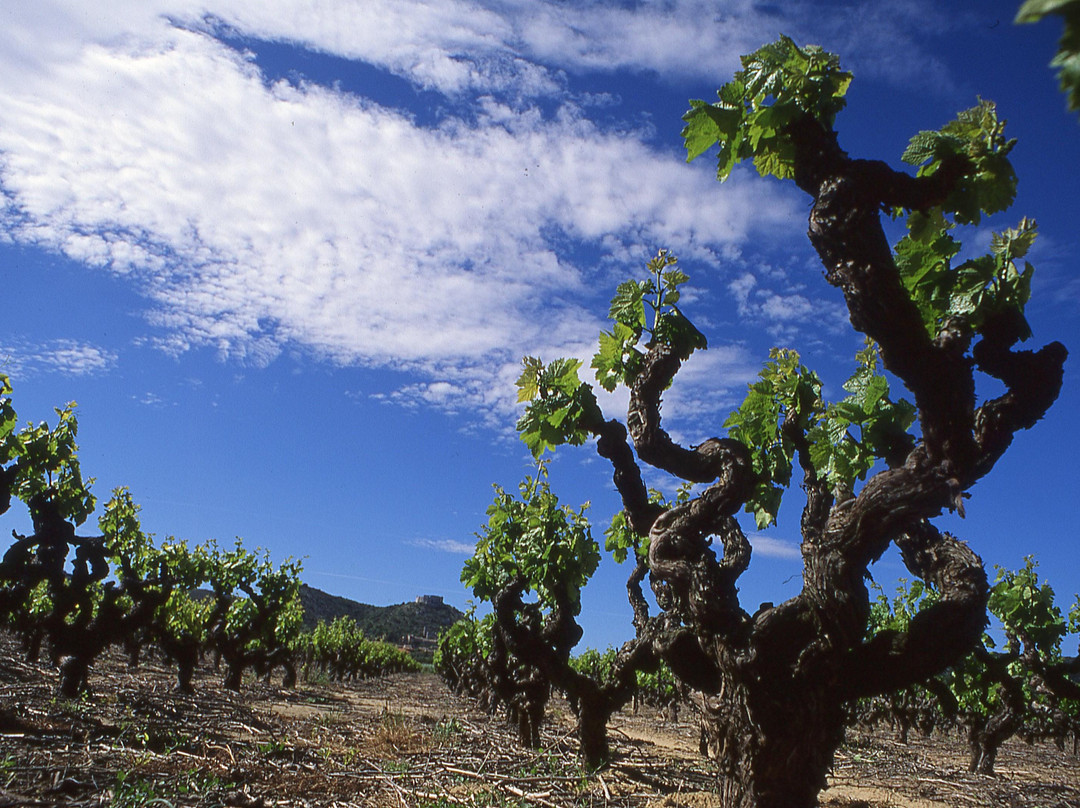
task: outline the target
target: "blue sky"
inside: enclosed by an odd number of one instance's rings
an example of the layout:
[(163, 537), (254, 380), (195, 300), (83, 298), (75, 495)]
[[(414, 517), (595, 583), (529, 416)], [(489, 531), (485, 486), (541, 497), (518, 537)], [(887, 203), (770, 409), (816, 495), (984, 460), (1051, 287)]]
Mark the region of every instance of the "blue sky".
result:
[[(496, 483), (512, 488), (532, 467), (515, 435), (515, 380), (522, 355), (590, 357), (615, 285), (666, 246), (693, 280), (685, 306), (712, 346), (688, 365), (667, 397), (666, 424), (687, 443), (714, 436), (773, 345), (796, 347), (836, 393), (860, 344), (805, 237), (807, 200), (796, 188), (739, 170), (721, 187), (707, 158), (685, 165), (678, 131), (689, 98), (710, 98), (738, 66), (738, 57), (783, 33), (837, 52), (856, 78), (836, 126), (849, 153), (898, 163), (906, 140), (919, 129), (937, 128), (982, 96), (996, 101), (1019, 144), (1012, 156), (1021, 181), (1015, 208), (967, 234), (973, 253), (1025, 214), (1039, 220), (1034, 297), (1027, 311), (1039, 345), (1057, 338), (1077, 350), (1080, 130), (1048, 67), (1061, 25), (1016, 26), (1011, 2), (607, 2), (340, 0), (114, 0), (107, 4), (38, 1), (0, 7), (0, 274), (4, 288), (0, 365), (15, 384), (15, 404), (23, 420), (51, 419), (54, 405), (78, 401), (83, 466), (102, 501), (119, 484), (131, 487), (149, 532), (199, 541), (239, 536), (280, 558), (302, 556), (310, 585), (373, 604), (397, 603), (431, 592), (462, 608), (469, 596), (457, 579)], [(1064, 601), (1080, 590), (1077, 538), (1078, 376), (1067, 364), (1065, 390), (1045, 422), (1020, 438), (992, 475), (975, 488), (964, 519), (941, 520), (993, 564), (1016, 567), (1032, 552)], [(797, 489), (775, 529), (752, 537), (756, 556), (742, 587), (747, 608), (795, 594), (799, 583)], [(588, 447), (561, 451), (551, 467), (551, 484), (567, 505), (590, 501), (597, 536), (617, 505), (605, 464)], [(623, 585), (628, 570), (606, 561), (586, 592), (582, 620), (589, 645), (616, 643), (631, 633)], [(872, 572), (886, 585), (903, 571), (889, 555)], [(620, 415), (618, 395), (602, 400), (609, 417)]]

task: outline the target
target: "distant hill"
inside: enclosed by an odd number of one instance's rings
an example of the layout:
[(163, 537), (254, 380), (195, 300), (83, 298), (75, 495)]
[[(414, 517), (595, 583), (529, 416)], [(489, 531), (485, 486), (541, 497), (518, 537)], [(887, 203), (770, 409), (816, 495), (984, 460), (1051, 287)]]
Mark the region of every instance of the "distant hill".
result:
[(352, 617), (368, 638), (382, 639), (399, 646), (406, 647), (419, 661), (429, 661), (439, 632), (464, 616), (461, 611), (445, 603), (438, 596), (421, 596), (417, 601), (387, 606), (373, 606), (324, 592), (302, 583), (300, 593), (301, 603), (304, 611), (303, 624), (305, 630), (310, 630), (320, 621), (329, 622), (340, 616)]

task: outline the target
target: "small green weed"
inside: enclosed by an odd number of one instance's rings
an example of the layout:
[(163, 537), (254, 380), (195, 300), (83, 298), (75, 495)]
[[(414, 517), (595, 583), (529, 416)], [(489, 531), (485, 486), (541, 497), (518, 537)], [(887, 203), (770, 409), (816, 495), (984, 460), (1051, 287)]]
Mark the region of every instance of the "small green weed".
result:
[(436, 724), (432, 732), (432, 736), (435, 741), (440, 744), (447, 744), (455, 738), (463, 733), (463, 729), (460, 723), (453, 717), (449, 717), (441, 720)]
[(126, 771), (119, 771), (117, 776), (110, 803), (111, 808), (148, 808), (152, 806), (164, 808), (175, 805), (157, 793), (155, 784), (148, 780), (139, 778)]
[(5, 789), (11, 784), (15, 777), (16, 762), (13, 755), (9, 754), (0, 760), (0, 779), (4, 784)]
[(161, 754), (169, 754), (190, 744), (190, 737), (170, 729), (149, 727), (134, 719), (126, 719), (118, 722), (117, 727), (119, 731), (117, 739), (136, 749), (147, 750)]
[(50, 706), (57, 712), (63, 715), (74, 717), (86, 717), (91, 712), (91, 704), (89, 694), (84, 692), (75, 698), (53, 697), (50, 701)]
[(320, 727), (329, 727), (341, 724), (346, 720), (344, 715), (339, 712), (326, 712), (318, 715), (314, 720), (316, 725)]
[(292, 751), (290, 746), (284, 740), (278, 739), (273, 739), (256, 745), (259, 752), (262, 756), (274, 758), (286, 756)]
[(204, 795), (214, 791), (225, 790), (231, 786), (215, 774), (197, 769), (190, 769), (182, 775), (177, 787), (179, 795)]
[(411, 764), (406, 760), (393, 759), (385, 761), (382, 766), (383, 770), (387, 773), (394, 774), (407, 774), (411, 769)]
[(361, 750), (355, 747), (351, 747), (337, 752), (329, 749), (320, 749), (319, 753), (324, 756), (327, 761), (334, 760), (344, 767), (349, 768), (358, 762), (362, 757)]
[(226, 790), (231, 786), (214, 774), (193, 769), (181, 773), (176, 781), (162, 782), (155, 782), (127, 771), (118, 771), (109, 804), (113, 808), (174, 808), (179, 802), (181, 797), (204, 797), (214, 792)]

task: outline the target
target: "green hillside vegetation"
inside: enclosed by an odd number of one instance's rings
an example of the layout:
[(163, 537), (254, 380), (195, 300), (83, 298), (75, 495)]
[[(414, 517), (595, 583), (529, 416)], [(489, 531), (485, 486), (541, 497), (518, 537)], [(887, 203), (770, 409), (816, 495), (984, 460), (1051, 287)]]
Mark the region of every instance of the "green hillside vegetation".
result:
[(319, 621), (330, 623), (335, 617), (351, 617), (369, 639), (383, 639), (392, 644), (406, 648), (418, 661), (430, 663), (438, 633), (465, 616), (460, 610), (441, 602), (411, 602), (385, 606), (374, 606), (330, 594), (304, 584), (299, 591), (303, 612), (303, 629), (310, 632)]

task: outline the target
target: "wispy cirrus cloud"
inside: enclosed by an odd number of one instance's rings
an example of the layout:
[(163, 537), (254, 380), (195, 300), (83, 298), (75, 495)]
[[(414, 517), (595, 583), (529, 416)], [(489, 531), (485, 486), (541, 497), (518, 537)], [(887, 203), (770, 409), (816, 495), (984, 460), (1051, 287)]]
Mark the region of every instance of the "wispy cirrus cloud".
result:
[(426, 378), (420, 395), (436, 405), (454, 398), (445, 383), (470, 391), (470, 404), (538, 344), (558, 347), (594, 338), (598, 321), (578, 300), (589, 298), (593, 269), (564, 254), (563, 241), (679, 243), (719, 250), (744, 240), (751, 228), (790, 217), (793, 205), (764, 185), (734, 182), (720, 194), (706, 167), (692, 171), (676, 158), (655, 153), (631, 132), (605, 132), (569, 103), (553, 114), (514, 109), (488, 98), (477, 99), (466, 117), (450, 117), (434, 129), (419, 126), (407, 115), (325, 87), (266, 82), (254, 65), (210, 36), (166, 25), (154, 44), (86, 45), (74, 58), (0, 88), (0, 177), (8, 202), (4, 223), (10, 238), (59, 250), (72, 259), (132, 277), (152, 303), (148, 314), (163, 347), (174, 352), (209, 346), (224, 356), (265, 365), (290, 343), (332, 362), (407, 369)]
[(407, 542), (412, 546), (457, 555), (471, 555), (475, 552), (476, 548), (475, 544), (449, 539), (442, 540), (432, 539), (418, 539)]
[(224, 25), (249, 36), (293, 42), (334, 55), (375, 64), (424, 87), (447, 93), (503, 91), (532, 96), (559, 91), (562, 87), (561, 73), (651, 72), (674, 79), (716, 80), (739, 67), (739, 57), (784, 32), (802, 42), (815, 42), (840, 53), (863, 75), (940, 90), (951, 85), (946, 68), (922, 46), (928, 31), (943, 32), (966, 21), (924, 0), (902, 0), (883, 8), (859, 2), (838, 3), (831, 0), (803, 0), (770, 6), (753, 0), (729, 0), (721, 5), (707, 0), (673, 0), (628, 4), (614, 0), (587, 0), (573, 4), (532, 0), (367, 0), (362, 4), (325, 5), (314, 0), (256, 3), (239, 0), (220, 0), (210, 6), (176, 0), (162, 4), (175, 17), (212, 27)]
[(43, 373), (58, 373), (76, 376), (87, 376), (107, 372), (117, 364), (117, 354), (101, 347), (69, 339), (57, 339), (45, 343), (35, 344), (15, 340), (0, 343), (0, 372), (19, 377)]
[[(759, 323), (773, 337), (781, 342), (794, 340), (800, 331), (812, 330), (819, 334), (826, 333), (838, 334), (846, 331), (848, 312), (841, 300), (824, 300), (818, 297), (808, 297), (801, 288), (794, 288), (786, 281), (785, 273), (773, 271), (765, 273), (768, 286), (759, 281), (758, 276), (749, 271), (741, 274), (729, 283), (729, 289), (742, 319)], [(780, 285), (781, 289), (770, 288), (772, 284)]]
[[(739, 54), (774, 36), (777, 25), (796, 35), (825, 31), (819, 3), (794, 3), (781, 13), (741, 0), (718, 10), (699, 0), (626, 6), (615, 2), (566, 3), (385, 0), (330, 5), (312, 0), (119, 0), (89, 13), (81, 2), (46, 1), (7, 8), (0, 38), (0, 174), (2, 238), (55, 250), (76, 261), (132, 278), (148, 301), (146, 316), (158, 345), (173, 353), (210, 347), (226, 358), (264, 366), (291, 345), (331, 363), (401, 369), (414, 375), (385, 401), (502, 415), (513, 406), (513, 379), (522, 353), (566, 353), (594, 339), (600, 322), (593, 288), (608, 284), (604, 260), (640, 260), (661, 244), (702, 260), (703, 271), (722, 274), (718, 256), (736, 254), (756, 229), (782, 230), (798, 217), (792, 195), (771, 185), (733, 180), (719, 191), (707, 165), (687, 168), (677, 156), (650, 148), (648, 129), (603, 126), (566, 91), (566, 72), (627, 70), (712, 78), (732, 70)], [(420, 125), (411, 113), (305, 80), (275, 81), (248, 55), (221, 38), (282, 41), (377, 67), (447, 96), (447, 110), (437, 125)], [(805, 321), (813, 304), (796, 296), (761, 298), (760, 290), (745, 299), (777, 323)], [(863, 15), (869, 27), (893, 33), (892, 42), (912, 42), (913, 18)], [(602, 260), (576, 255), (581, 246)]]
[(759, 533), (750, 533), (748, 537), (754, 553), (764, 557), (788, 560), (801, 560), (801, 551), (799, 546), (796, 542), (778, 538)]

